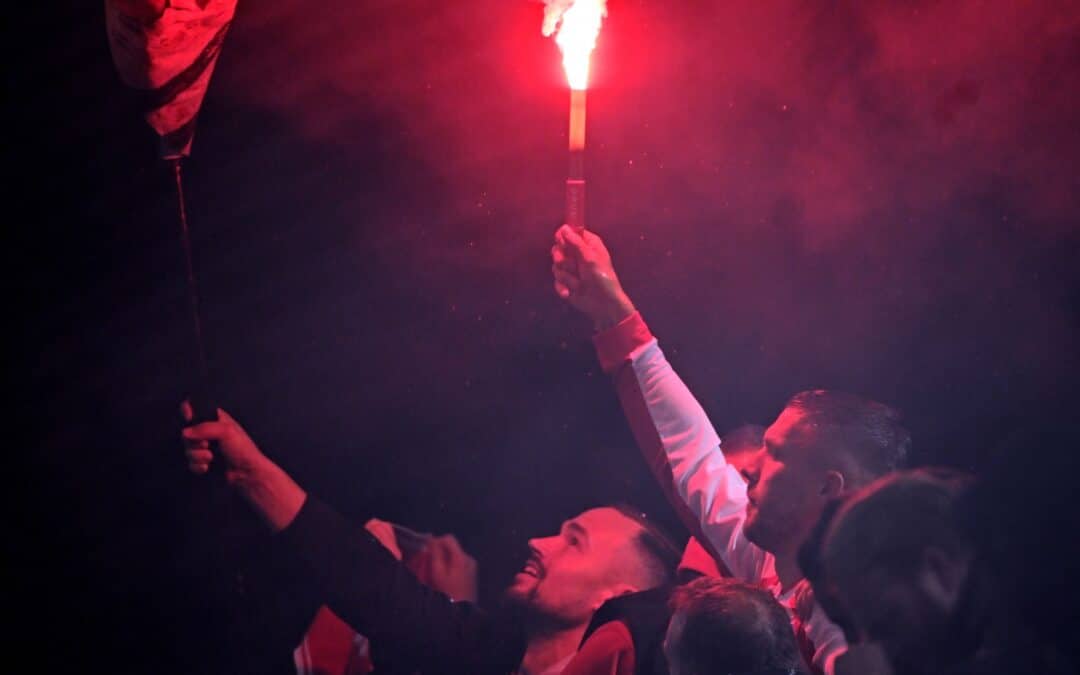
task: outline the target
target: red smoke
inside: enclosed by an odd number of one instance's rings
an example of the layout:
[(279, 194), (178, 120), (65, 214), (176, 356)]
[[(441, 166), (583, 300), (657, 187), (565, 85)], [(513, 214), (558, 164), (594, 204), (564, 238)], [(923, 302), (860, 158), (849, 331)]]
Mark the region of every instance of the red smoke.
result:
[[(591, 189), (588, 221), (614, 245), (628, 284), (652, 317), (673, 322), (701, 360), (701, 382), (720, 381), (728, 362), (715, 359), (711, 338), (723, 335), (745, 377), (773, 382), (770, 400), (800, 386), (838, 384), (873, 392), (895, 386), (878, 380), (909, 358), (937, 371), (965, 355), (983, 326), (1001, 327), (982, 348), (986, 363), (1027, 354), (1036, 370), (1068, 350), (1075, 337), (1065, 305), (1045, 301), (1048, 279), (1029, 270), (1062, 243), (1075, 241), (1080, 195), (1075, 164), (1080, 148), (1080, 10), (1071, 2), (797, 1), (763, 3), (746, 0), (720, 3), (612, 2), (593, 58), (587, 166)], [(489, 336), (495, 343), (522, 339), (551, 308), (544, 256), (562, 211), (566, 94), (557, 47), (539, 33), (540, 4), (514, 1), (311, 5), (299, 1), (245, 7), (234, 27), (232, 49), (215, 86), (223, 105), (267, 109), (312, 143), (395, 159), (394, 185), (413, 193), (406, 199), (369, 201), (346, 186), (364, 177), (325, 176), (343, 186), (335, 210), (364, 225), (356, 246), (395, 253), (395, 266), (450, 316), (502, 317)], [(473, 295), (468, 286), (506, 288), (504, 295)], [(373, 117), (391, 121), (389, 131), (364, 126)], [(431, 365), (441, 364), (439, 348), (431, 346)], [(466, 278), (455, 292), (444, 280)]]

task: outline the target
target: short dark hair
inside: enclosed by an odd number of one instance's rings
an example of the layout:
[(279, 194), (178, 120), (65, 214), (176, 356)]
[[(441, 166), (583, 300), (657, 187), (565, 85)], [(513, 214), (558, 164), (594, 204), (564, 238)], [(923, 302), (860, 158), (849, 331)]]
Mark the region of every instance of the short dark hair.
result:
[(728, 431), (721, 437), (721, 448), (726, 456), (757, 450), (762, 446), (765, 429), (762, 425), (745, 424)]
[(787, 613), (771, 593), (761, 588), (730, 579), (703, 577), (675, 589), (669, 602), (673, 615), (680, 613), (686, 618), (677, 645), (670, 646), (693, 672), (712, 673), (802, 672), (802, 660)]
[(911, 435), (900, 423), (901, 415), (899, 411), (887, 405), (850, 393), (819, 389), (796, 393), (784, 407), (798, 410), (803, 416), (803, 422), (812, 426), (819, 434), (823, 434), (829, 449), (840, 452), (854, 463), (861, 474), (856, 483), (861, 484), (905, 466), (911, 447)]
[(973, 477), (961, 471), (945, 468), (925, 467), (891, 474), (876, 481), (850, 496), (837, 510), (825, 532), (820, 547), (819, 560), (824, 563), (824, 575), (830, 578), (861, 575), (871, 568), (880, 569), (897, 574), (907, 573), (916, 568), (927, 548), (936, 547), (953, 554), (971, 546), (971, 541), (964, 535), (957, 517), (957, 508), (961, 498), (974, 484)]
[(681, 557), (681, 552), (664, 528), (649, 518), (646, 513), (626, 503), (617, 503), (610, 506), (639, 525), (641, 529), (634, 542), (642, 557), (651, 586), (659, 586), (671, 583), (674, 577), (675, 570)]

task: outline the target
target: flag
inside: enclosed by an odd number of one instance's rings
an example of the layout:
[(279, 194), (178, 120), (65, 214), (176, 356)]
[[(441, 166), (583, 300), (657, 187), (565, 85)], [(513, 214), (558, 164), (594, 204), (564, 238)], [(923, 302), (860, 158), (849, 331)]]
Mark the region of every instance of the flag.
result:
[(146, 94), (146, 120), (161, 138), (161, 152), (164, 159), (176, 159), (190, 155), (196, 120), (225, 37), (235, 13), (236, 0), (106, 0), (106, 28), (113, 60), (124, 83)]

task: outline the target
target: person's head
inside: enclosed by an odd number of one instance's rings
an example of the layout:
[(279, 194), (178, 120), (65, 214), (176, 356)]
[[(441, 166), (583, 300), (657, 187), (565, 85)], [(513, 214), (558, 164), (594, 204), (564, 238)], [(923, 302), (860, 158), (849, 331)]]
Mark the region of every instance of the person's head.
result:
[(672, 615), (663, 644), (663, 648), (671, 675), (701, 675), (751, 673), (801, 673), (802, 662), (787, 613), (770, 592), (729, 579), (701, 578), (675, 589), (671, 601)]
[(815, 592), (825, 585), (825, 594), (843, 614), (856, 640), (871, 640), (881, 645), (898, 673), (934, 672), (940, 664), (936, 656), (950, 649), (949, 640), (956, 640), (949, 630), (963, 598), (973, 554), (971, 542), (962, 532), (956, 517), (956, 505), (973, 483), (969, 475), (945, 469), (919, 469), (890, 474), (855, 493), (838, 506), (818, 543), (815, 556), (819, 567), (814, 574)]
[(821, 554), (825, 538), (836, 514), (852, 495), (848, 493), (827, 502), (823, 508), (818, 521), (800, 547), (798, 554), (798, 564), (806, 582), (810, 584), (816, 604), (822, 608), (834, 624), (841, 628), (848, 643), (852, 644), (864, 639), (851, 617), (849, 612), (838, 597), (835, 589), (826, 576)]
[(742, 473), (762, 445), (765, 429), (762, 425), (746, 424), (729, 431), (722, 436), (720, 446), (726, 461), (738, 471)]
[(888, 406), (849, 393), (821, 390), (797, 393), (765, 432), (762, 445), (743, 472), (748, 484), (745, 532), (748, 539), (776, 555), (793, 555), (817, 521), (823, 507), (829, 499), (862, 486), (902, 465), (910, 448), (910, 434), (899, 424), (899, 413)]
[(506, 591), (506, 599), (537, 621), (550, 625), (569, 627), (587, 624), (593, 614), (606, 600), (627, 593), (653, 588), (667, 583), (671, 580), (679, 552), (662, 531), (638, 511), (623, 504), (590, 509), (563, 523), (558, 534), (529, 540), (530, 557)]

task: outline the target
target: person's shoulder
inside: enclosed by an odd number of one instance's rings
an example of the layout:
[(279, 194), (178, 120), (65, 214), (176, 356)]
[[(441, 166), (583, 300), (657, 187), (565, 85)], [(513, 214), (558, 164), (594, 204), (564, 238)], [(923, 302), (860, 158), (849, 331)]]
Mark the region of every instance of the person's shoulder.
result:
[(585, 638), (578, 651), (562, 671), (564, 675), (591, 675), (628, 674), (634, 672), (637, 654), (635, 644), (629, 628), (624, 622), (617, 620), (604, 623)]
[(639, 622), (642, 617), (656, 617), (658, 621), (666, 622), (666, 616), (668, 612), (668, 604), (672, 589), (669, 585), (656, 588), (622, 595), (609, 599), (596, 612), (590, 625), (590, 630), (594, 630), (606, 623), (614, 621), (622, 621), (628, 625)]
[(672, 591), (671, 585), (623, 595), (609, 600), (597, 610), (583, 638), (582, 647), (586, 646), (595, 636), (602, 638), (609, 648), (618, 640), (628, 643), (632, 650), (646, 657), (659, 647), (670, 617), (669, 599)]

